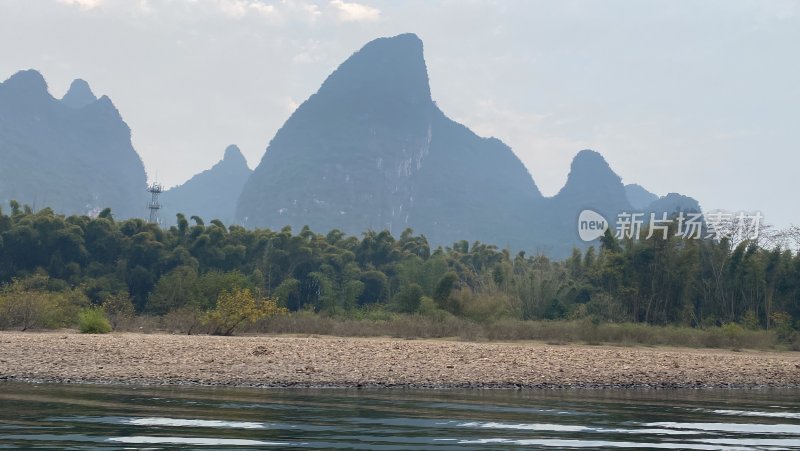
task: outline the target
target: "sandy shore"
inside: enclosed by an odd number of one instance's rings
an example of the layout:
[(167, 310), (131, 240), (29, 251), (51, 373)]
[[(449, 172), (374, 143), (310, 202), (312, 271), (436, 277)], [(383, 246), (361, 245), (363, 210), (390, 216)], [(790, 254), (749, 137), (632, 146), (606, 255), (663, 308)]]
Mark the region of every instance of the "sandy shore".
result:
[(22, 333), (0, 332), (0, 380), (21, 381), (166, 385), (222, 385), (245, 386), (463, 388), (627, 388), (800, 387), (800, 352), (767, 352), (569, 345), (558, 346), (535, 343), (486, 343), (378, 338), (301, 337), (287, 336), (227, 337), (116, 333), (105, 335), (83, 335), (75, 333)]

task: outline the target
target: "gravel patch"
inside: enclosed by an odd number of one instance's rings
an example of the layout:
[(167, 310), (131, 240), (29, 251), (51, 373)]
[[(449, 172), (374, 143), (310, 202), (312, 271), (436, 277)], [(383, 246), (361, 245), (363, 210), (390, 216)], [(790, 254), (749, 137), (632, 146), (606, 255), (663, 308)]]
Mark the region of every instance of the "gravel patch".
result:
[(566, 345), (547, 345), (540, 343), (484, 343), (437, 340), (407, 340), (387, 338), (363, 338), (272, 336), (225, 337), (122, 333), (87, 335), (69, 332), (0, 332), (0, 380), (14, 381), (109, 384), (278, 387), (515, 388), (727, 388), (800, 387), (800, 352), (729, 351), (724, 350)]

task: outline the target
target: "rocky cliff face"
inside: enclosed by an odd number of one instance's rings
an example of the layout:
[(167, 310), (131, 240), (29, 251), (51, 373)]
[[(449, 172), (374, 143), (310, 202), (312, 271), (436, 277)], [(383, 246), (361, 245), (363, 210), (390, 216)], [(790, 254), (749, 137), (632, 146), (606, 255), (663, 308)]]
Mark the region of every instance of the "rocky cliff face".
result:
[(435, 244), (449, 244), (458, 239), (476, 240), (519, 246), (527, 239), (529, 226), (525, 223), (541, 195), (526, 169), (509, 148), (496, 139), (480, 138), (463, 126), (448, 119), (432, 102), (421, 41), (413, 34), (373, 40), (345, 61), (323, 84), (320, 89), (298, 108), (272, 140), (261, 162), (244, 187), (237, 209), (237, 216), (245, 225), (273, 228), (311, 226), (313, 230), (324, 231), (336, 228), (352, 234), (359, 234), (368, 229), (388, 229), (397, 235), (408, 226), (424, 234)]
[(132, 146), (129, 129), (108, 97), (96, 98), (86, 82), (77, 79), (62, 100), (52, 98), (41, 74), (34, 70), (20, 71), (0, 85), (0, 203), (13, 199), (37, 208), (48, 206), (59, 212), (70, 214), (90, 214), (109, 206), (117, 217), (143, 217), (147, 200), (145, 171), (141, 159)]
[[(559, 257), (567, 256), (574, 246), (586, 247), (577, 234), (577, 219), (582, 210), (591, 209), (605, 216), (614, 225), (617, 214), (633, 209), (631, 198), (646, 211), (658, 196), (625, 185), (600, 154), (591, 150), (580, 151), (573, 161), (567, 183), (556, 196), (544, 199), (525, 167), (507, 145), (494, 138), (482, 138), (447, 117), (431, 99), (422, 43), (415, 35), (408, 34), (371, 41), (343, 63), (306, 102), (297, 109), (271, 141), (263, 158), (242, 190), (236, 213), (238, 221), (250, 227), (280, 228), (289, 225), (298, 228), (306, 225), (322, 233), (336, 228), (351, 234), (387, 229), (396, 235), (408, 227), (426, 235), (432, 245), (448, 245), (458, 240), (477, 241)], [(654, 208), (675, 206), (655, 204)]]

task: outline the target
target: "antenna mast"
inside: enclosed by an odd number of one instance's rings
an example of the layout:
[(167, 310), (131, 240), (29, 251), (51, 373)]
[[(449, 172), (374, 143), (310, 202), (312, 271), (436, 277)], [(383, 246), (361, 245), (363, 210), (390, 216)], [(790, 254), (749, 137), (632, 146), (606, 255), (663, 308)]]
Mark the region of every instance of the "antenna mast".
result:
[(160, 223), (158, 212), (161, 207), (161, 205), (158, 200), (159, 195), (162, 193), (163, 189), (162, 184), (155, 182), (148, 186), (147, 190), (151, 195), (151, 200), (147, 207), (150, 211), (149, 220), (150, 223), (156, 224)]

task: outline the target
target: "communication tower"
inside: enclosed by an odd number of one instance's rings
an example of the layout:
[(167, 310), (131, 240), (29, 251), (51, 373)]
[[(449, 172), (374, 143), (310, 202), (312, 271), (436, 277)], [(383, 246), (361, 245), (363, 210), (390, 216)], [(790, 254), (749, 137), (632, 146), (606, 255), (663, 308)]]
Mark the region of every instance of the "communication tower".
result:
[(150, 211), (149, 218), (149, 222), (156, 224), (160, 223), (158, 213), (161, 207), (158, 199), (163, 190), (162, 184), (155, 182), (148, 186), (147, 190), (151, 195), (151, 200), (147, 207)]

